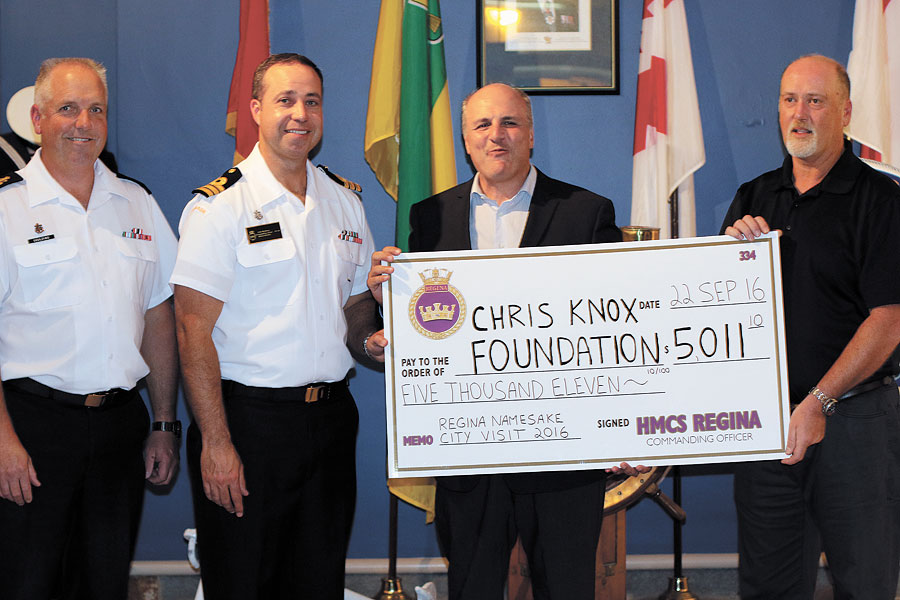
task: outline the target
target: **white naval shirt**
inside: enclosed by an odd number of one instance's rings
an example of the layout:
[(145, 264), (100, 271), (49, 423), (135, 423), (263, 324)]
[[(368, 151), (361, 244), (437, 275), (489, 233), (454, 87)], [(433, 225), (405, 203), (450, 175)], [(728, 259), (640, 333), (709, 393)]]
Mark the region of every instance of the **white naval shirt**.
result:
[(72, 393), (85, 394), (118, 387), (130, 389), (150, 371), (140, 354), (145, 311), (165, 301), (172, 293), (167, 280), (175, 261), (176, 241), (173, 232), (152, 196), (138, 184), (118, 177), (97, 159), (94, 165), (94, 184), (87, 210), (54, 180), (43, 164), (40, 149), (19, 173), (25, 180), (0, 188), (0, 376), (5, 380), (30, 377), (50, 387)]
[[(345, 345), (347, 327), (342, 308), (349, 297), (366, 291), (369, 259), (375, 249), (359, 198), (307, 162), (307, 190), (304, 204), (275, 179), (257, 148), (237, 166), (242, 178), (222, 192), (209, 198), (197, 194), (185, 207), (179, 227), (180, 237), (178, 256), (171, 283), (186, 286), (225, 302), (212, 334), (219, 360), (222, 378), (253, 386), (279, 388), (342, 379), (355, 363)], [(281, 238), (251, 243), (249, 227), (280, 228)]]

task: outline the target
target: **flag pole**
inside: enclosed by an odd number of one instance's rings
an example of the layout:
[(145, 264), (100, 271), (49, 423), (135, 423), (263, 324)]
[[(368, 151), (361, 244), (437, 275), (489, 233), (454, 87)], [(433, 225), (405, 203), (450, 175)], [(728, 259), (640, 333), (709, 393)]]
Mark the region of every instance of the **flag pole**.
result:
[(670, 238), (675, 239), (679, 238), (679, 200), (678, 189), (676, 188), (668, 199), (668, 204), (670, 216)]
[[(699, 600), (688, 589), (688, 578), (683, 573), (682, 529), (684, 521), (673, 517), (673, 577), (669, 579), (669, 586), (666, 592), (659, 596), (659, 600)], [(670, 239), (679, 239), (679, 219), (678, 190), (676, 189), (668, 199), (670, 222)], [(672, 466), (673, 503), (682, 507), (681, 487), (682, 483), (681, 479), (680, 466)]]
[(382, 587), (381, 592), (374, 597), (374, 600), (412, 600), (412, 597), (405, 593), (402, 588), (401, 578), (397, 577), (397, 551), (398, 529), (398, 500), (396, 496), (389, 491), (390, 504), (389, 505), (389, 560), (388, 577), (382, 579)]
[[(658, 596), (659, 600), (698, 600), (697, 596), (693, 595), (688, 588), (688, 578), (682, 574), (682, 527), (685, 521), (681, 520), (670, 514), (673, 519), (673, 560), (674, 564), (673, 577), (669, 578), (669, 586), (666, 592)], [(681, 475), (679, 466), (672, 466), (672, 477), (673, 487), (672, 500), (677, 506), (681, 506)]]

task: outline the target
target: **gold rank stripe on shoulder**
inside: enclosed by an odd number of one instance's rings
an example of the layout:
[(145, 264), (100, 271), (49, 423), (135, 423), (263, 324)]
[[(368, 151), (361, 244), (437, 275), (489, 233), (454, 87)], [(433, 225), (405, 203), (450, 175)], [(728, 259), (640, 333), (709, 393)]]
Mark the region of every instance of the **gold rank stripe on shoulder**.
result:
[(14, 172), (6, 175), (0, 178), (0, 188), (18, 182), (23, 181), (23, 177)]
[(222, 192), (235, 183), (242, 177), (241, 173), (237, 167), (233, 167), (224, 173), (220, 177), (205, 185), (191, 191), (195, 194), (200, 194), (206, 197), (211, 197)]
[(355, 192), (361, 192), (362, 188), (359, 184), (344, 178), (330, 171), (327, 166), (319, 164), (318, 168), (334, 181), (343, 186)]

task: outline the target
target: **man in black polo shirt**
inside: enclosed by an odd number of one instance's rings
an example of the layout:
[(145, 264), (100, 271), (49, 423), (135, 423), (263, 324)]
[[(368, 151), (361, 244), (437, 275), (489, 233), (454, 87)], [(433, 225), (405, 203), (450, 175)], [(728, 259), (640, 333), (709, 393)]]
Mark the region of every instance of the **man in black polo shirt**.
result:
[(805, 56), (790, 64), (782, 76), (778, 117), (788, 156), (781, 167), (739, 187), (721, 232), (745, 240), (780, 229), (786, 332), (792, 411), (785, 460), (739, 464), (735, 472), (735, 497), (739, 518), (740, 590), (741, 598), (813, 598), (819, 553), (824, 549), (833, 578), (836, 598), (894, 599), (900, 561), (900, 420), (892, 354), (900, 342), (900, 187), (856, 158), (843, 140), (842, 129), (851, 121), (850, 82), (843, 66), (823, 56)]

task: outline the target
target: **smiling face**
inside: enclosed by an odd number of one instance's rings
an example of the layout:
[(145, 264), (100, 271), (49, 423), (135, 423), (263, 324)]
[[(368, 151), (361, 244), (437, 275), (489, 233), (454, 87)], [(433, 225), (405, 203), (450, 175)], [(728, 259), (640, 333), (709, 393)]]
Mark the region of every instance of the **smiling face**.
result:
[[(503, 84), (491, 84), (479, 90), (470, 96), (465, 106), (463, 127), (465, 148), (479, 174), (479, 180), (484, 191), (493, 199), (499, 201), (508, 199), (520, 189), (530, 169), (530, 152), (533, 147), (533, 131), (529, 108), (517, 91)], [(495, 197), (490, 194), (498, 192), (504, 197)]]
[(266, 71), (262, 80), (262, 91), (260, 99), (251, 99), (251, 111), (254, 119), (259, 126), (259, 138), (260, 150), (267, 161), (274, 160), (287, 164), (306, 161), (309, 153), (320, 141), (322, 134), (323, 113), (322, 108), (322, 83), (313, 68), (294, 62), (275, 64)]
[(88, 67), (77, 63), (62, 63), (53, 68), (47, 79), (43, 94), (38, 97), (40, 104), (32, 107), (31, 116), (35, 132), (42, 136), (42, 158), (52, 172), (58, 169), (66, 170), (92, 165), (99, 156), (107, 140), (107, 93), (98, 74)]
[(784, 143), (791, 156), (813, 164), (835, 155), (839, 156), (843, 149), (843, 128), (850, 123), (851, 107), (848, 90), (841, 83), (836, 65), (823, 57), (806, 57), (793, 62), (784, 72), (781, 83), (779, 106), (779, 122)]

